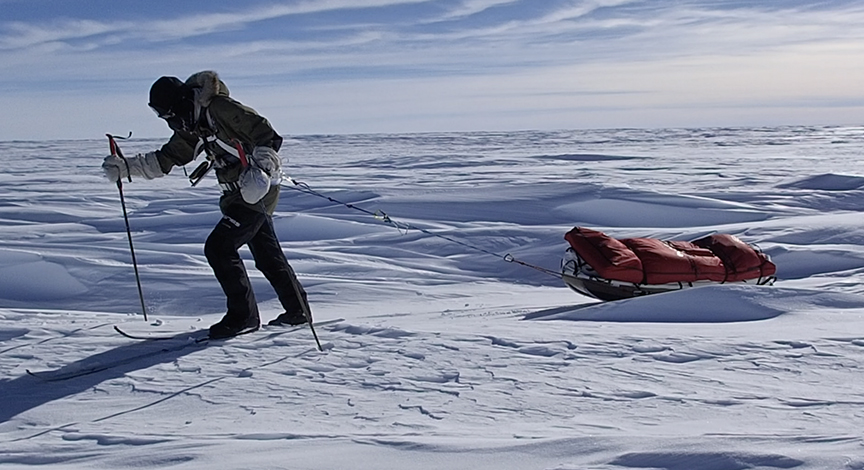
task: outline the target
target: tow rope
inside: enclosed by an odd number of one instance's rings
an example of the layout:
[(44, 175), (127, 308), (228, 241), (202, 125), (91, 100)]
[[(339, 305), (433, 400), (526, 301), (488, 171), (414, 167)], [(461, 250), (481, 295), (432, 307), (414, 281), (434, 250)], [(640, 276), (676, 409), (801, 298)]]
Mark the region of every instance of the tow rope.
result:
[(407, 233), (411, 230), (415, 230), (430, 236), (436, 237), (472, 250), (501, 259), (509, 263), (513, 263), (530, 268), (562, 280), (564, 276), (559, 272), (525, 262), (516, 258), (509, 253), (502, 255), (466, 242), (403, 222), (392, 219), (389, 215), (380, 210), (371, 211), (350, 203), (344, 202), (321, 193), (311, 188), (308, 184), (286, 176), (287, 180), (291, 182), (293, 186), (280, 182), (280, 186), (324, 199), (335, 204), (359, 211), (393, 227), (403, 233)]

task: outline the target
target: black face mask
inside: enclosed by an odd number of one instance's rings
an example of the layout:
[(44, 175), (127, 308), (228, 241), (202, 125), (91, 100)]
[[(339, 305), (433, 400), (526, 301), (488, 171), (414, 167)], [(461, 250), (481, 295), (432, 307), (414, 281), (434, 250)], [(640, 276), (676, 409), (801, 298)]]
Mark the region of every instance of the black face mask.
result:
[(191, 132), (194, 127), (194, 105), (191, 99), (184, 98), (173, 104), (170, 109), (162, 109), (156, 106), (151, 105), (151, 109), (153, 109), (160, 118), (165, 120), (170, 128), (175, 131), (182, 131)]

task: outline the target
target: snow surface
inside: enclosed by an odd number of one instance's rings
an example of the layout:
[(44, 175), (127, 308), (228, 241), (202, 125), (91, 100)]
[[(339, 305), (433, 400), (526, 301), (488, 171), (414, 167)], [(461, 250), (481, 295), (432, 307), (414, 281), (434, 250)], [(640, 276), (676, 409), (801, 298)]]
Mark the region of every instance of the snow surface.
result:
[[(101, 178), (99, 167), (107, 141), (0, 142), (4, 170), (0, 179), (0, 468), (91, 468), (490, 469), (864, 469), (864, 222), (864, 176), (859, 176), (864, 127), (787, 127), (783, 128), (634, 130), (335, 136), (300, 136), (287, 139), (282, 151), (290, 174), (324, 195), (423, 229), (399, 230), (369, 215), (286, 186), (275, 220), (285, 252), (308, 290), (316, 320), (344, 319), (317, 329), (325, 350), (319, 353), (308, 330), (267, 329), (227, 341), (198, 345), (189, 339), (221, 317), (225, 300), (201, 252), (204, 239), (220, 218), (213, 179), (191, 189), (180, 168), (165, 178), (124, 184), (149, 320), (142, 318), (117, 188)], [(715, 232), (732, 233), (768, 252), (779, 267), (776, 286), (720, 285), (602, 304), (574, 293), (553, 275), (503, 260), (505, 255), (557, 272), (565, 250), (564, 233), (577, 224), (616, 235), (690, 240)], [(249, 262), (264, 322), (280, 313), (273, 291)], [(177, 335), (168, 342), (132, 341), (113, 332), (113, 324), (135, 333)], [(64, 374), (96, 366), (105, 370), (51, 383), (25, 373)], [(120, 142), (126, 154), (155, 149), (160, 140)]]

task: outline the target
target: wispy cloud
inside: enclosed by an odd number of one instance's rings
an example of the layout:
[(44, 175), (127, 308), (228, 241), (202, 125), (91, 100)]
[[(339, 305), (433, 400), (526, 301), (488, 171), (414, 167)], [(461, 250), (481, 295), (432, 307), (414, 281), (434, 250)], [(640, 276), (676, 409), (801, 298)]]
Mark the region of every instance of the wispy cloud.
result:
[[(10, 22), (2, 25), (3, 33), (0, 37), (0, 49), (20, 49), (37, 46), (47, 43), (71, 41), (114, 34), (121, 35), (128, 40), (146, 39), (151, 42), (175, 41), (204, 35), (248, 28), (256, 23), (288, 16), (348, 10), (358, 10), (424, 3), (430, 0), (312, 0), (287, 4), (275, 4), (249, 8), (238, 7), (235, 12), (194, 14), (177, 18), (148, 20), (138, 22), (120, 21), (100, 21), (89, 19), (71, 19), (32, 23)], [(113, 45), (116, 40), (105, 41)]]
[(229, 13), (217, 13), (205, 14), (170, 20), (157, 21), (149, 25), (148, 34), (151, 40), (175, 39), (191, 37), (225, 31), (227, 29), (243, 29), (259, 22), (276, 19), (288, 16), (301, 15), (347, 10), (346, 15), (350, 16), (350, 10), (372, 9), (424, 3), (429, 0), (312, 0), (291, 4), (276, 4), (250, 9), (242, 9)]
[(173, 12), (173, 16), (141, 14), (140, 18), (24, 16), (0, 23), (0, 93), (52, 94), (71, 87), (83, 95), (88, 89), (145, 90), (155, 74), (187, 74), (202, 69), (213, 69), (260, 92), (282, 93), (287, 82), (293, 90), (306, 90), (314, 100), (326, 101), (322, 94), (340, 98), (322, 107), (322, 113), (348, 101), (354, 89), (357, 101), (392, 104), (396, 86), (404, 104), (414, 95), (418, 102), (405, 105), (408, 110), (390, 110), (395, 116), (426, 105), (441, 110), (448, 96), (462, 103), (474, 103), (478, 113), (504, 113), (503, 108), (532, 109), (535, 115), (549, 109), (625, 109), (629, 106), (693, 108), (760, 100), (761, 107), (798, 94), (836, 103), (860, 94), (851, 83), (864, 81), (864, 28), (864, 4), (857, 0), (810, 3), (793, 0), (736, 1), (732, 0), (314, 0), (257, 3), (253, 6), (214, 0), (219, 8)]
[[(416, 17), (406, 16), (399, 22), (370, 24), (367, 20), (353, 21), (350, 11), (436, 3), (427, 0), (320, 0), (265, 5), (249, 9), (237, 7), (236, 11), (188, 15), (170, 19), (154, 18), (138, 21), (101, 21), (90, 18), (0, 23), (0, 50), (12, 51), (52, 45), (88, 50), (100, 47), (108, 49), (139, 49), (148, 43), (156, 55), (200, 36), (213, 36), (195, 46), (250, 43), (253, 50), (263, 44), (284, 44), (280, 48), (320, 52), (322, 48), (368, 45), (374, 42), (377, 49), (398, 48), (405, 44), (433, 49), (466, 40), (487, 41), (489, 46), (505, 44), (518, 49), (529, 49), (538, 45), (592, 44), (608, 53), (607, 42), (615, 46), (634, 37), (642, 41), (660, 40), (665, 50), (692, 50), (698, 47), (727, 48), (739, 45), (771, 47), (779, 43), (837, 38), (861, 38), (860, 24), (864, 16), (864, 6), (850, 5), (834, 10), (803, 10), (799, 7), (782, 7), (782, 2), (733, 8), (701, 2), (648, 2), (636, 0), (601, 0), (545, 2), (541, 5), (523, 0), (467, 0), (453, 4), (452, 8), (439, 8), (437, 15), (425, 10)], [(339, 12), (310, 26), (297, 26), (298, 32), (291, 36), (266, 23), (289, 17)], [(509, 9), (513, 12), (478, 24), (470, 18), (495, 9)], [(303, 38), (304, 32), (334, 32), (330, 37), (309, 34), (312, 38)], [(248, 38), (235, 35), (225, 40), (226, 33), (233, 31), (249, 32)], [(640, 54), (653, 46), (650, 42), (643, 42)], [(447, 27), (433, 28), (428, 25), (446, 23)], [(676, 37), (688, 39), (673, 44)], [(626, 48), (618, 47), (620, 53), (626, 54)], [(262, 38), (268, 28), (275, 29)]]
[[(139, 63), (181, 63), (196, 51), (203, 62), (235, 62), (237, 70), (265, 62), (270, 73), (336, 68), (377, 66), (384, 74), (389, 66), (405, 70), (483, 73), (484, 69), (554, 66), (593, 61), (642, 61), (660, 57), (721, 54), (748, 54), (806, 43), (861, 40), (864, 34), (856, 25), (864, 24), (864, 6), (852, 4), (836, 9), (815, 10), (781, 6), (782, 2), (732, 8), (720, 2), (649, 2), (634, 0), (601, 0), (537, 2), (522, 0), (469, 0), (453, 3), (450, 8), (418, 9), (417, 16), (403, 15), (399, 21), (370, 23), (368, 15), (356, 21), (350, 11), (416, 6), (423, 7), (436, 2), (421, 0), (330, 0), (271, 4), (229, 13), (192, 14), (170, 19), (148, 19), (136, 22), (70, 19), (28, 23), (3, 23), (0, 44), (9, 65), (33, 63), (32, 51), (49, 56), (55, 51), (55, 67), (89, 68), (87, 62), (112, 55)], [(292, 28), (298, 31), (287, 35), (272, 20), (325, 13), (332, 14)], [(512, 13), (478, 23), (475, 17), (496, 9), (510, 9)], [(75, 52), (86, 54), (76, 59), (67, 56)], [(206, 41), (192, 39), (207, 35)], [(20, 75), (12, 70), (6, 77)]]
[(46, 23), (32, 24), (20, 22), (7, 23), (2, 26), (3, 33), (0, 37), (0, 49), (8, 50), (23, 49), (54, 43), (84, 39), (124, 31), (134, 25), (125, 22), (115, 23), (108, 23), (86, 19), (68, 19), (66, 20), (54, 20)]
[(468, 17), (488, 10), (497, 7), (512, 5), (517, 4), (520, 0), (467, 0), (458, 3), (444, 14), (433, 21), (441, 21), (458, 19)]

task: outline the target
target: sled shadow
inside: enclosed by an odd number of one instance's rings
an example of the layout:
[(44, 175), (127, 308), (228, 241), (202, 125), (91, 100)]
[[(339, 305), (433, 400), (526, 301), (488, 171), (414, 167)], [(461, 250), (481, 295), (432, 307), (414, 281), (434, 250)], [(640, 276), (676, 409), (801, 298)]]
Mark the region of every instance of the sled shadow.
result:
[(523, 320), (545, 321), (552, 320), (579, 322), (635, 323), (726, 323), (770, 320), (790, 311), (790, 305), (796, 310), (834, 306), (841, 302), (849, 304), (845, 296), (831, 295), (798, 289), (787, 289), (749, 284), (738, 283), (710, 285), (653, 294), (606, 302), (597, 302), (571, 306), (551, 308), (526, 315)]
[[(194, 333), (184, 332), (170, 339), (155, 341), (138, 341), (90, 356), (55, 370), (34, 372), (40, 376), (24, 375), (13, 380), (0, 381), (0, 396), (4, 397), (0, 410), (0, 423), (4, 423), (23, 412), (65, 397), (71, 396), (89, 389), (105, 381), (121, 377), (131, 372), (146, 369), (155, 365), (171, 363), (179, 358), (200, 350), (208, 346), (208, 342), (196, 343), (194, 339)], [(72, 376), (95, 368), (99, 370), (78, 376)]]
[(590, 302), (590, 303), (550, 308), (529, 313), (524, 316), (521, 320), (534, 320), (541, 319), (563, 313), (570, 312), (598, 305), (598, 302)]

